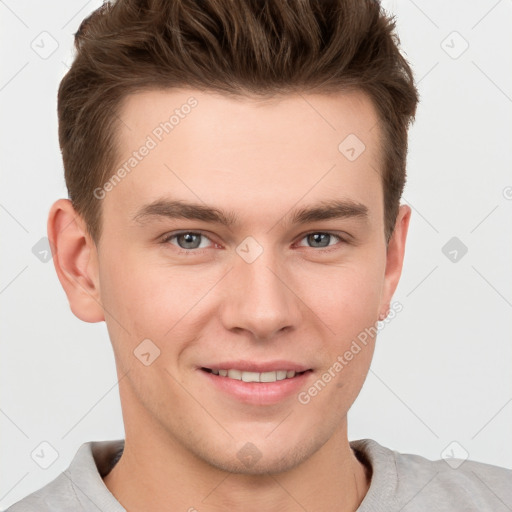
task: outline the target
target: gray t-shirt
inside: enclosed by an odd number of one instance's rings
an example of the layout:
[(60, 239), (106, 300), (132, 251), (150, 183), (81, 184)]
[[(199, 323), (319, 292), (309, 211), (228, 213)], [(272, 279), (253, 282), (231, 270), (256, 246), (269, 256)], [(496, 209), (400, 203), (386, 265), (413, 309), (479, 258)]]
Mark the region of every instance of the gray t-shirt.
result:
[[(512, 511), (512, 470), (467, 460), (458, 465), (454, 459), (431, 461), (418, 455), (402, 454), (384, 447), (369, 438), (349, 442), (359, 460), (371, 468), (371, 484), (358, 512), (479, 511), (499, 512)], [(102, 480), (120, 458), (124, 444), (122, 440), (89, 442), (82, 444), (67, 470), (45, 486), (10, 507), (6, 512), (127, 512), (110, 492)]]

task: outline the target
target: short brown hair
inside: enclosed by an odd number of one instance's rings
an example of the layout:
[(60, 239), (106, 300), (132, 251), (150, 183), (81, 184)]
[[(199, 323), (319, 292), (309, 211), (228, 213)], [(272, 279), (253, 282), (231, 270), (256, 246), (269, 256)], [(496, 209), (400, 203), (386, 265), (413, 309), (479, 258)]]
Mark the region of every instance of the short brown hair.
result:
[(97, 243), (101, 235), (101, 201), (92, 193), (109, 179), (119, 158), (116, 135), (120, 122), (118, 114), (122, 101), (127, 95), (144, 90), (186, 87), (238, 96), (268, 96), (297, 92), (331, 92), (356, 89), (367, 94), (378, 112), (382, 135), (383, 163), (382, 176), (385, 210), (384, 217), (386, 242), (392, 234), (406, 177), (407, 133), (409, 124), (414, 118), (418, 97), (410, 67), (400, 52), (393, 19), (386, 15), (377, 0), (118, 0), (105, 3), (84, 20), (75, 36), (76, 56), (70, 69), (61, 82), (58, 94), (59, 137), (69, 197), (75, 209), (82, 217), (93, 240)]

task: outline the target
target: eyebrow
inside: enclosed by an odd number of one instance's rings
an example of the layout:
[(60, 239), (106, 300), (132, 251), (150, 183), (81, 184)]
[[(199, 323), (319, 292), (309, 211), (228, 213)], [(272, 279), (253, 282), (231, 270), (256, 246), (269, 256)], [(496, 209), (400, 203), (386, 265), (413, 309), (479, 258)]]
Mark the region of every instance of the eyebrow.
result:
[[(239, 217), (232, 211), (226, 212), (217, 208), (198, 203), (193, 203), (177, 200), (159, 199), (140, 208), (132, 219), (137, 223), (143, 225), (152, 220), (162, 218), (196, 220), (223, 225), (230, 228), (236, 225)], [(290, 224), (305, 224), (317, 221), (335, 219), (358, 218), (364, 221), (368, 221), (368, 208), (364, 204), (345, 199), (341, 200), (322, 201), (314, 205), (297, 209), (287, 213), (283, 218), (291, 215)]]

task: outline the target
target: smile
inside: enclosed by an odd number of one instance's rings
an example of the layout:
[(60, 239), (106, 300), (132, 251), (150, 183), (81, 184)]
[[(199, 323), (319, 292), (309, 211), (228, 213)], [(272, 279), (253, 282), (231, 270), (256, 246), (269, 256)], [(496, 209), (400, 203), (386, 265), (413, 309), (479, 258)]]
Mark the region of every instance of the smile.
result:
[(217, 369), (201, 368), (205, 371), (221, 377), (246, 382), (253, 382), (270, 383), (287, 379), (291, 379), (298, 375), (305, 373), (306, 372), (297, 372), (293, 370), (281, 370), (262, 372), (243, 371), (236, 369)]

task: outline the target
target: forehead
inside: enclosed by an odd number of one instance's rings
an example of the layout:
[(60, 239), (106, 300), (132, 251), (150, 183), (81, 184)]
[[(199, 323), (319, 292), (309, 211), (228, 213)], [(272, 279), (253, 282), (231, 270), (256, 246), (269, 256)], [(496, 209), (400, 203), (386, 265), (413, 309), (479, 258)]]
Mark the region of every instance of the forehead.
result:
[(201, 202), (221, 208), (227, 202), (233, 210), (258, 206), (257, 212), (261, 216), (267, 212), (318, 199), (327, 200), (344, 197), (369, 205), (369, 210), (381, 208), (381, 145), (377, 114), (370, 100), (363, 93), (309, 94), (280, 95), (265, 100), (245, 97), (234, 98), (215, 93), (183, 89), (139, 92), (126, 97), (119, 112), (120, 120), (118, 138), (119, 161), (114, 172), (124, 167), (123, 177), (107, 195), (104, 207), (109, 208), (114, 203), (133, 215), (145, 203), (164, 197)]
[(350, 91), (326, 94), (281, 94), (266, 98), (242, 96), (229, 96), (214, 92), (180, 89), (166, 90), (151, 90), (130, 94), (122, 100), (119, 112), (121, 145), (132, 147), (137, 144), (141, 133), (148, 134), (159, 141), (172, 132), (175, 138), (185, 131), (184, 125), (195, 131), (196, 136), (212, 140), (228, 135), (232, 137), (236, 135), (246, 143), (246, 134), (257, 136), (259, 141), (292, 142), (300, 135), (312, 136), (316, 132), (334, 142), (344, 135), (352, 133), (369, 142), (378, 131), (376, 127), (378, 117), (370, 99), (361, 91)]

